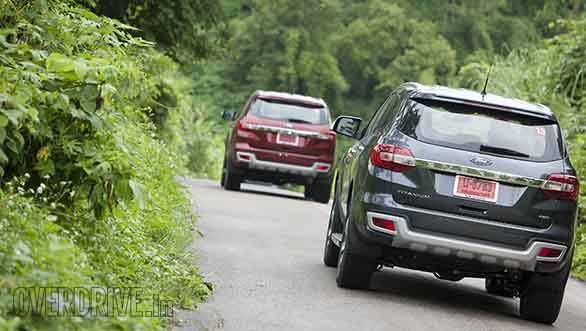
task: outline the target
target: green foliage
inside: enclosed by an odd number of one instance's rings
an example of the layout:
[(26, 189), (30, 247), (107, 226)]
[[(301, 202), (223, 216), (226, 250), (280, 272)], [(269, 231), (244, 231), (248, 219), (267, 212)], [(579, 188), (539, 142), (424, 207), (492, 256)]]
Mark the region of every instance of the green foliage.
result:
[(377, 0), (365, 2), (361, 5), (355, 5), (353, 9), (361, 13), (360, 17), (352, 20), (336, 38), (337, 53), (344, 75), (350, 83), (351, 87), (349, 96), (368, 100), (374, 96), (376, 91), (381, 91), (385, 94), (404, 81), (420, 81), (424, 83), (442, 83), (455, 71), (455, 53), (447, 41), (437, 33), (435, 26), (429, 22), (424, 22), (408, 17), (406, 10), (395, 4), (389, 4), (383, 1)]
[(204, 81), (212, 92), (211, 104), (223, 109), (241, 106), (254, 89), (278, 90), (323, 97), (337, 114), (346, 113), (369, 117), (388, 92), (401, 83), (407, 81), (445, 84), (453, 79), (458, 67), (471, 62), (489, 59), (495, 54), (506, 54), (512, 49), (526, 46), (545, 35), (553, 35), (564, 30), (549, 26), (549, 22), (574, 12), (574, 0), (561, 2), (552, 0), (526, 1), (509, 0), (487, 1), (459, 1), (426, 0), (404, 1), (376, 0), (320, 0), (286, 1), (231, 0), (222, 2), (228, 20), (227, 49), (224, 56), (198, 65), (215, 69), (193, 72), (196, 82)]
[(578, 242), (576, 247), (576, 251), (574, 256), (574, 260), (573, 271), (574, 275), (583, 280), (586, 281), (586, 226), (582, 225), (579, 229), (577, 234), (577, 238)]
[(182, 62), (188, 62), (208, 56), (214, 53), (218, 45), (222, 40), (221, 33), (210, 33), (211, 29), (215, 27), (221, 22), (223, 14), (220, 2), (215, 0), (76, 0), (80, 3), (92, 8), (96, 13), (120, 20), (140, 29), (134, 32), (149, 40), (155, 40), (158, 46), (163, 49), (174, 58)]
[(187, 139), (188, 161), (187, 168), (197, 176), (208, 178), (218, 179), (221, 174), (221, 168), (224, 157), (224, 139), (226, 132), (222, 125), (210, 118), (202, 117), (195, 122), (192, 128), (194, 132), (207, 133), (205, 134), (194, 134)]
[[(438, 28), (443, 36), (450, 41), (452, 47), (458, 51), (458, 58), (462, 61), (470, 54), (478, 50), (491, 54), (495, 53), (504, 54), (513, 49), (519, 48), (537, 40), (539, 33), (538, 25), (543, 22), (535, 22), (536, 13), (540, 12), (544, 6), (543, 1), (495, 0), (491, 1), (453, 1), (431, 0), (403, 1), (414, 16), (430, 19), (437, 24)], [(552, 18), (560, 12), (551, 11)]]
[[(129, 26), (58, 1), (0, 2), (0, 206), (0, 283), (3, 290), (22, 286), (63, 286), (144, 287), (149, 294), (158, 294), (178, 306), (191, 307), (208, 294), (209, 288), (198, 275), (188, 251), (192, 234), (190, 202), (176, 180), (189, 160), (187, 150), (191, 147), (184, 138), (202, 127), (192, 125), (200, 114), (192, 111), (191, 82), (181, 75), (172, 60), (153, 49), (152, 44), (129, 34)], [(11, 292), (0, 292), (0, 329), (164, 329), (166, 321), (154, 318), (68, 319), (47, 320), (40, 316), (27, 316), (23, 319), (13, 317)]]
[(342, 75), (328, 39), (322, 37), (335, 33), (337, 26), (335, 18), (339, 5), (337, 0), (305, 0), (302, 6), (295, 2), (281, 0), (277, 1), (254, 1), (251, 15), (234, 24), (234, 35), (229, 46), (235, 50), (234, 64), (239, 64), (230, 68), (233, 79), (243, 86), (253, 86), (259, 89), (272, 89), (335, 98), (348, 87)]

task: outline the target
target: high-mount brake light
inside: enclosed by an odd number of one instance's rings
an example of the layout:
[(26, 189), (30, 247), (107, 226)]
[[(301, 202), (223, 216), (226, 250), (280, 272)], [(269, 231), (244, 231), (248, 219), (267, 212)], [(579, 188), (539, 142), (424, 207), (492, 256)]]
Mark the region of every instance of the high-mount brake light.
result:
[(579, 191), (580, 187), (579, 180), (575, 176), (563, 174), (551, 174), (543, 184), (541, 188), (544, 193), (549, 197), (553, 199), (566, 200), (577, 201), (579, 195)]
[(412, 169), (416, 167), (416, 161), (411, 152), (408, 148), (398, 146), (389, 144), (378, 144), (373, 147), (370, 155), (370, 159), (373, 165), (382, 168), (397, 172), (403, 172)]

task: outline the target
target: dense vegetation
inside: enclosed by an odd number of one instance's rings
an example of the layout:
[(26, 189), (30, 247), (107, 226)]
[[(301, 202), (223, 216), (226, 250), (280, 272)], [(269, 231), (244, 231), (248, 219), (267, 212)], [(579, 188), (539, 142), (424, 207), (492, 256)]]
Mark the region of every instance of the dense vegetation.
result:
[[(145, 297), (158, 294), (161, 300), (168, 300), (176, 307), (191, 307), (208, 294), (209, 287), (198, 274), (189, 251), (193, 225), (189, 199), (176, 179), (190, 161), (188, 154), (197, 140), (188, 139), (197, 128), (198, 113), (190, 94), (190, 80), (182, 74), (172, 59), (154, 49), (153, 44), (134, 36), (136, 30), (115, 20), (98, 16), (67, 1), (1, 1), (0, 6), (0, 285), (0, 329), (120, 329), (164, 329), (166, 320), (162, 318), (131, 318), (127, 312), (113, 318), (69, 318), (47, 319), (43, 309), (15, 319), (12, 292), (15, 288), (28, 286), (93, 287), (143, 287)], [(80, 299), (69, 296), (61, 305)]]
[[(205, 96), (200, 101), (207, 105), (208, 116), (217, 118), (222, 109), (239, 110), (248, 95), (255, 89), (279, 90), (324, 97), (335, 114), (351, 114), (368, 118), (390, 91), (400, 83), (407, 81), (480, 89), (491, 63), (496, 65), (488, 91), (542, 103), (551, 107), (561, 119), (572, 151), (571, 156), (585, 183), (586, 166), (585, 93), (584, 63), (586, 27), (584, 16), (585, 3), (580, 0), (545, 0), (529, 1), (507, 0), (488, 1), (440, 0), (322, 0), (286, 1), (235, 0), (224, 2), (227, 21), (225, 29), (227, 37), (225, 55), (190, 67), (197, 93)], [(586, 220), (581, 212), (581, 229), (575, 267), (575, 273), (586, 280)], [(349, 142), (341, 139), (337, 153), (342, 153)], [(582, 190), (581, 207), (586, 203), (586, 190)]]

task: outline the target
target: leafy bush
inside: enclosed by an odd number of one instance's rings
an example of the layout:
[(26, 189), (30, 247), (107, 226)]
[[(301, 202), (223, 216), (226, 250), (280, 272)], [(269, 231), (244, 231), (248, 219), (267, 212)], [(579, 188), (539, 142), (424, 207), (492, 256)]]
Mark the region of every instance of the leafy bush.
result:
[(150, 40), (156, 41), (158, 47), (174, 58), (182, 62), (190, 62), (195, 59), (208, 56), (216, 52), (218, 44), (222, 42), (221, 34), (210, 33), (210, 29), (216, 27), (221, 24), (222, 16), (222, 5), (220, 1), (214, 0), (73, 0), (76, 2), (89, 7), (95, 12), (127, 23), (140, 29), (136, 33)]
[(164, 329), (163, 319), (130, 318), (92, 319), (67, 318), (48, 320), (43, 316), (31, 315), (21, 319), (13, 315), (10, 289), (26, 286), (63, 286), (144, 287), (147, 294), (157, 294), (178, 306), (191, 307), (208, 294), (209, 287), (198, 274), (188, 250), (192, 236), (190, 203), (177, 181), (188, 159), (185, 155), (189, 146), (184, 140), (196, 118), (188, 91), (191, 83), (180, 74), (172, 60), (154, 50), (149, 42), (130, 36), (131, 27), (59, 1), (0, 1), (0, 169), (0, 283), (5, 290), (0, 295), (0, 329), (111, 329)]

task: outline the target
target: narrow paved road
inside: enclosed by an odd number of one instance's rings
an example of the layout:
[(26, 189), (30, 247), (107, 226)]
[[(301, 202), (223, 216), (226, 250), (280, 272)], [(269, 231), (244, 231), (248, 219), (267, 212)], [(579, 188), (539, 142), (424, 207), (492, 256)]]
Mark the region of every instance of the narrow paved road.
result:
[(197, 240), (196, 249), (202, 273), (217, 286), (213, 297), (194, 312), (181, 312), (180, 330), (432, 330), (586, 330), (586, 285), (574, 280), (569, 283), (562, 313), (554, 328), (528, 322), (518, 318), (518, 301), (489, 295), (484, 292), (482, 281), (472, 279), (455, 283), (436, 279), (432, 275), (400, 269), (386, 269), (374, 275), (370, 291), (343, 290), (336, 287), (335, 280), (335, 269), (325, 267), (321, 262), (323, 241), (326, 230), (329, 210), (327, 206), (302, 200), (301, 195), (261, 186), (244, 185), (244, 192), (226, 192), (216, 182), (188, 180), (197, 212), (200, 216), (199, 227), (204, 237)]

